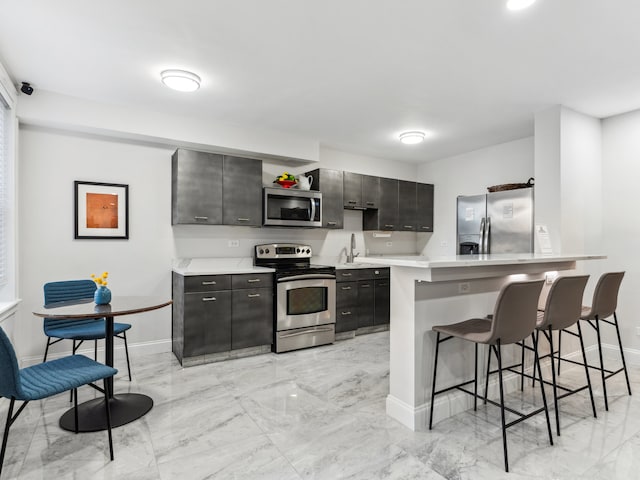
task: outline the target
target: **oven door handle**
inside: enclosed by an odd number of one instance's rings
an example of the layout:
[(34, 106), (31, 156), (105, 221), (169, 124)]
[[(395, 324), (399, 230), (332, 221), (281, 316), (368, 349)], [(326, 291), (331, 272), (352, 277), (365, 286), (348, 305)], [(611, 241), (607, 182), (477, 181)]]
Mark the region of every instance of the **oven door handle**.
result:
[(278, 283), (293, 281), (305, 280), (326, 279), (335, 279), (337, 276), (330, 274), (304, 274), (300, 275), (285, 277), (278, 279)]
[(298, 336), (307, 334), (316, 333), (320, 333), (332, 331), (335, 327), (316, 327), (318, 328), (306, 329), (303, 331), (297, 331), (292, 333), (282, 334), (278, 333), (278, 338), (286, 338)]

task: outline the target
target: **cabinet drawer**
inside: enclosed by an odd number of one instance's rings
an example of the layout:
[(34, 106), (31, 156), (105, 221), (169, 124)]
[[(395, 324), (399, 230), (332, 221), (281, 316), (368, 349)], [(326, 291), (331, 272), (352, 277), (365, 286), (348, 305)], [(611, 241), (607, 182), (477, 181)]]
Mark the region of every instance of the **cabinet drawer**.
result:
[(359, 277), (358, 269), (336, 269), (336, 282), (345, 282), (358, 281)]
[(199, 275), (197, 276), (185, 276), (184, 287), (185, 293), (222, 290), (231, 290), (231, 275)]
[(273, 275), (270, 273), (266, 273), (262, 274), (248, 274), (232, 275), (232, 289), (259, 288), (265, 288), (272, 287), (273, 283)]
[(364, 280), (380, 278), (390, 278), (390, 269), (387, 267), (384, 268), (364, 268), (360, 270), (359, 275), (359, 280)]

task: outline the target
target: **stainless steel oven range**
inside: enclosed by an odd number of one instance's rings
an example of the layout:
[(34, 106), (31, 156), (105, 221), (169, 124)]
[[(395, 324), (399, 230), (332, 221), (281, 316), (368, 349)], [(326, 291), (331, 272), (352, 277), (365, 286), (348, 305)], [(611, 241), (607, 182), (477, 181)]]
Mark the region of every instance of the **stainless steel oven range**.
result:
[(255, 245), (254, 265), (275, 268), (276, 302), (275, 300), (274, 351), (278, 353), (335, 342), (336, 275), (334, 266), (311, 265), (312, 249), (307, 245), (278, 243)]

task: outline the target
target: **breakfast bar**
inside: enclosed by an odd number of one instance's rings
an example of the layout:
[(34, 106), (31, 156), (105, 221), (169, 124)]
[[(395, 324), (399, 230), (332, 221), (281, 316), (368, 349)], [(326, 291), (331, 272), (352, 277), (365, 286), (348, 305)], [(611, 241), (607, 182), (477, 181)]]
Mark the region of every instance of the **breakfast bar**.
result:
[[(429, 412), (435, 336), (430, 332), (433, 325), (451, 323), (492, 313), (498, 293), (505, 283), (518, 280), (542, 278), (548, 273), (552, 279), (558, 271), (575, 270), (577, 261), (607, 258), (600, 255), (493, 254), (489, 255), (468, 255), (432, 258), (421, 256), (377, 256), (355, 258), (356, 263), (383, 264), (391, 267), (390, 344), (390, 369), (389, 392), (386, 403), (387, 414), (413, 430), (425, 430)], [(444, 353), (441, 359), (443, 370), (438, 376), (439, 388), (473, 378), (473, 349), (451, 344), (448, 355)], [(436, 420), (464, 411), (472, 406), (472, 399), (459, 392), (440, 396), (434, 404), (434, 416)], [(479, 371), (484, 371), (482, 360)], [(513, 381), (510, 388), (516, 388)]]

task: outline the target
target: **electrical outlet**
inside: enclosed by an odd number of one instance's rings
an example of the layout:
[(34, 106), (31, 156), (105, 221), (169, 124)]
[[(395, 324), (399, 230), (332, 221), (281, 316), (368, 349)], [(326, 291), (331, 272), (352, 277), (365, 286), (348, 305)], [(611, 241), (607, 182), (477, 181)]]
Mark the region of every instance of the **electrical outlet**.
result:
[(557, 272), (546, 272), (545, 275), (545, 281), (547, 285), (549, 285), (553, 284), (554, 281), (557, 276)]
[(463, 282), (458, 284), (458, 288), (459, 294), (465, 294), (470, 293), (470, 283), (468, 282)]
[(233, 247), (231, 248), (239, 247), (239, 240), (229, 240), (228, 243), (228, 247)]
[(391, 247), (393, 244), (393, 242), (389, 241), (390, 242), (386, 242), (386, 246), (389, 247)]

